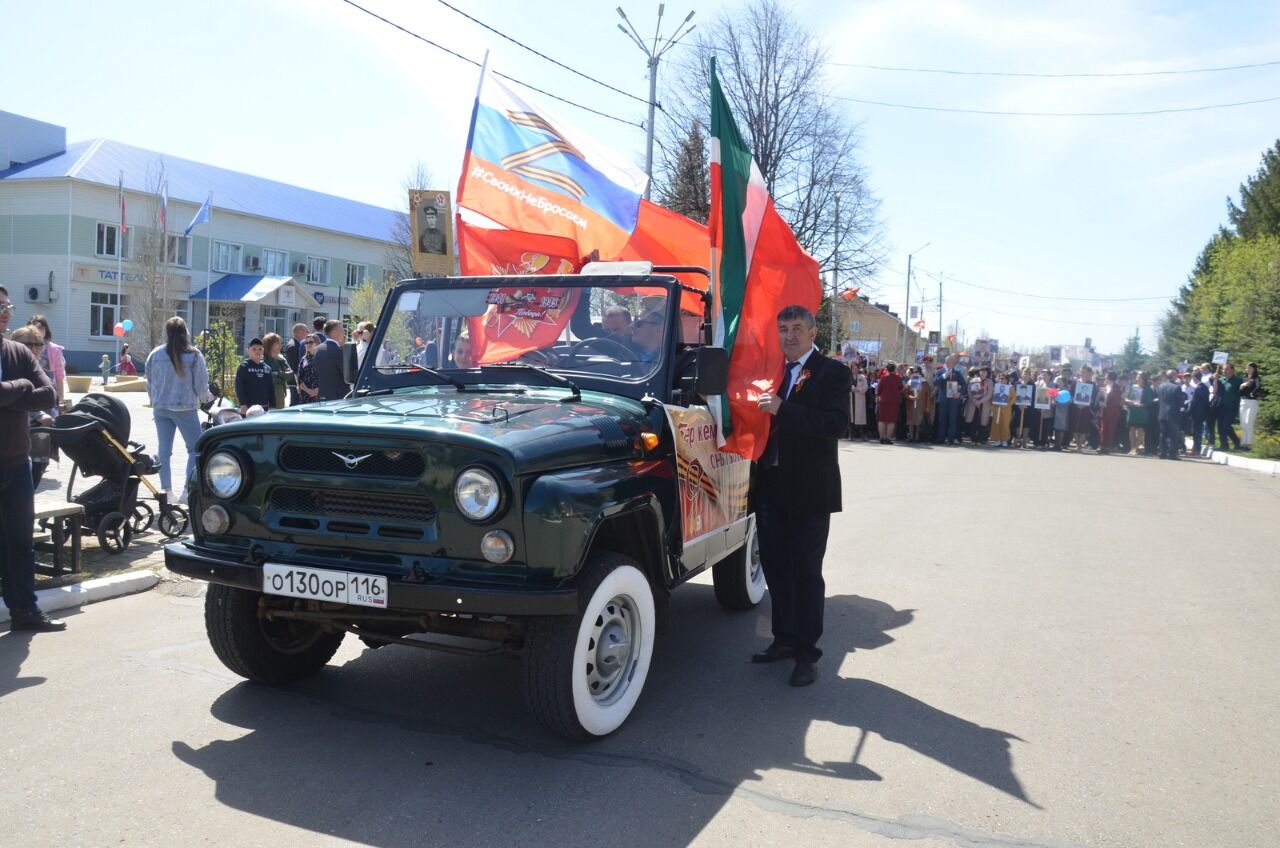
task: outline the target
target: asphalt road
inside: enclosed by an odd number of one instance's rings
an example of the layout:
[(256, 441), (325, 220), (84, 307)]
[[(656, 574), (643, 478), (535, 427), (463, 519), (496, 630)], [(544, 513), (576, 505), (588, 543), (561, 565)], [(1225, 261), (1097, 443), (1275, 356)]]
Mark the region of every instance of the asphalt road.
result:
[(860, 445), (842, 449), (847, 511), (835, 521), (827, 564), (828, 620), (821, 680), (807, 691), (786, 686), (787, 668), (751, 666), (747, 655), (765, 643), (767, 613), (721, 614), (705, 582), (679, 591), (644, 696), (624, 729), (595, 745), (570, 746), (542, 733), (522, 709), (516, 661), (468, 659), (400, 648), (371, 651), (350, 639), (328, 669), (301, 684), (274, 690), (245, 684), (221, 668), (204, 641), (199, 584), (179, 584), (83, 609), (63, 635), (0, 634), (0, 844), (61, 845), (669, 845), (1010, 846), (1257, 846), (1274, 844), (1280, 825), (1279, 523), (1280, 480), (1200, 463), (957, 448), (922, 449)]

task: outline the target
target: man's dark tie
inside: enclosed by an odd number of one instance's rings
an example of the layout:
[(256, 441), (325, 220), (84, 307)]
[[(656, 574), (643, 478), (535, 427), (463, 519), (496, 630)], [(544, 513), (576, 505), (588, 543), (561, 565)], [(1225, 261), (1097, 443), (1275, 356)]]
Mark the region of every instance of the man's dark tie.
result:
[[(777, 417), (775, 413), (770, 423), (770, 434), (767, 441), (765, 450), (761, 460), (762, 467), (772, 467), (778, 464)], [(787, 362), (784, 367), (784, 376), (777, 396), (785, 401), (791, 387), (794, 362)]]

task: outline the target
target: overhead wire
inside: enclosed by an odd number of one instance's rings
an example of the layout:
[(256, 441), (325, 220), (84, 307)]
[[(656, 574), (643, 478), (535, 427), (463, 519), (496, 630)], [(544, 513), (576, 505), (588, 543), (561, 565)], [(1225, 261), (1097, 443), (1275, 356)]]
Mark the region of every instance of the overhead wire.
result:
[[(1056, 324), (1065, 324), (1098, 327), (1115, 327), (1132, 328), (1136, 322), (1115, 323), (1091, 321), (1077, 321), (1025, 315), (992, 309), (985, 306), (964, 302), (949, 298), (947, 302), (952, 305), (965, 307), (980, 312), (1025, 320)], [(1146, 322), (1145, 326), (1153, 326), (1159, 323), (1159, 317)]]
[(1100, 298), (1092, 297), (1043, 295), (983, 285), (925, 269), (918, 269), (936, 282), (949, 283), (956, 283), (978, 289), (1034, 299), (1062, 301), (1097, 302), (1120, 302), (1163, 301), (1170, 300), (1172, 296), (1116, 297), (1104, 297)]
[(616, 87), (576, 69), (536, 49), (476, 18), (467, 12), (458, 8), (445, 0), (437, 0), (438, 3), (492, 33), (553, 64), (582, 78), (641, 103), (648, 104), (648, 100)]
[(1280, 66), (1280, 59), (1263, 62), (1226, 66), (1148, 71), (1116, 72), (1079, 72), (1051, 73), (996, 71), (979, 71), (933, 68), (904, 67), (854, 63), (827, 62), (833, 66), (892, 72), (966, 76), (1035, 78), (1057, 79), (1068, 78), (1113, 78), (1165, 76), (1222, 72)]
[[(418, 40), (476, 67), (482, 67), (482, 63), (411, 30), (351, 0), (339, 0), (342, 2)], [(593, 108), (553, 93), (519, 79), (497, 71), (492, 71), (495, 75), (555, 100), (596, 115), (621, 123), (643, 129), (643, 125)]]
[(949, 113), (1012, 117), (1130, 117), (1197, 112), (1255, 105), (1280, 101), (1280, 96), (1250, 100), (1182, 107), (1126, 111), (1041, 112), (1035, 111), (995, 110), (933, 106), (866, 99), (831, 94), (832, 99), (861, 104), (909, 110)]

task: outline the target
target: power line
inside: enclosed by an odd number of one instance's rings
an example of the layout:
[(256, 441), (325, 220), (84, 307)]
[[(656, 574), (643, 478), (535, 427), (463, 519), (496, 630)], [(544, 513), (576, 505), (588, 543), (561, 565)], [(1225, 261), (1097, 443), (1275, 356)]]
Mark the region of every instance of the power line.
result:
[(866, 105), (921, 111), (999, 116), (1034, 117), (1124, 117), (1196, 112), (1239, 107), (1280, 101), (1280, 96), (1260, 99), (1186, 107), (1131, 111), (1060, 112), (1006, 111), (931, 106), (864, 99), (836, 95), (829, 95), (834, 99)]
[(1158, 71), (1105, 72), (1039, 73), (1031, 72), (977, 71), (949, 69), (902, 67), (852, 63), (828, 62), (833, 66), (892, 72), (969, 76), (1033, 78), (1057, 79), (1062, 78), (1111, 78), (1165, 76), (1232, 71), (1268, 67), (1280, 65), (1280, 60), (1228, 66), (1166, 70)]
[(632, 94), (600, 80), (565, 64), (557, 60), (477, 19), (465, 11), (458, 8), (445, 0), (436, 0), (440, 4), (494, 34), (549, 62), (582, 78), (641, 103), (649, 103), (646, 99)]
[[(340, 0), (344, 3), (412, 37), (476, 67), (482, 67), (481, 63), (413, 31), (351, 0)], [(495, 75), (563, 103), (605, 118), (642, 129), (643, 125), (592, 108), (560, 96), (528, 83), (497, 71), (492, 71)]]
[(978, 289), (1023, 297), (1043, 300), (1093, 302), (1121, 302), (1160, 301), (1171, 300), (1170, 296), (1104, 298), (1042, 295), (988, 286), (970, 282), (947, 275), (943, 275), (923, 269), (919, 269), (936, 282), (952, 282)]
[[(1131, 328), (1142, 322), (1111, 323), (1091, 321), (1075, 321), (1024, 315), (996, 310), (974, 304), (957, 301), (953, 299), (948, 299), (950, 304), (964, 307), (984, 313), (998, 315), (1032, 321), (1038, 321), (1055, 324), (1064, 324), (1097, 327)], [(1159, 318), (1146, 322), (1145, 326), (1156, 326), (1159, 322)]]

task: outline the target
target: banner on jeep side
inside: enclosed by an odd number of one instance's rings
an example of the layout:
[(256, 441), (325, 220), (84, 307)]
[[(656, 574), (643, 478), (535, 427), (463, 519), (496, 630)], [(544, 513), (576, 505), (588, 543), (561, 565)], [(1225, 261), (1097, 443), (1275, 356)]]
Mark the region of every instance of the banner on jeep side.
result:
[(690, 407), (666, 406), (665, 410), (676, 443), (678, 486), (680, 497), (683, 534), (686, 543), (713, 531), (723, 528), (747, 515), (750, 462), (739, 455), (718, 450), (716, 426), (710, 411), (705, 407)]

